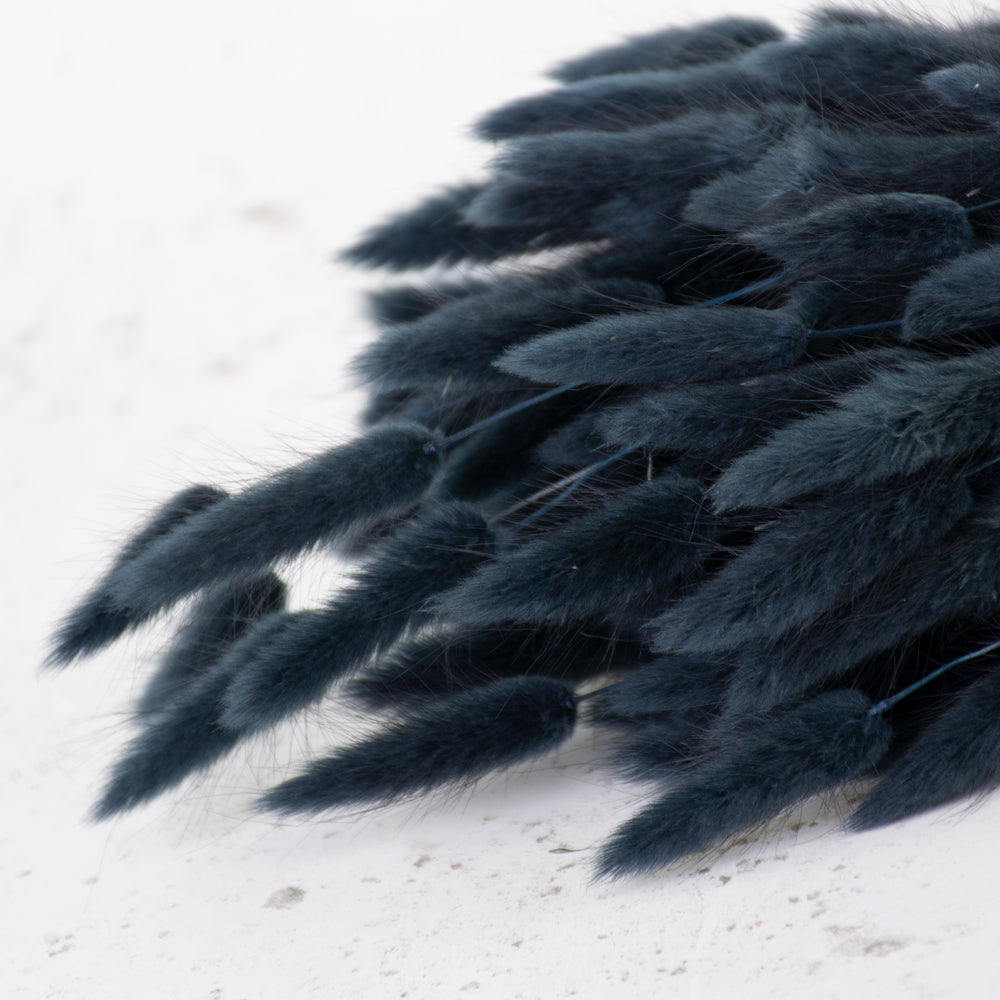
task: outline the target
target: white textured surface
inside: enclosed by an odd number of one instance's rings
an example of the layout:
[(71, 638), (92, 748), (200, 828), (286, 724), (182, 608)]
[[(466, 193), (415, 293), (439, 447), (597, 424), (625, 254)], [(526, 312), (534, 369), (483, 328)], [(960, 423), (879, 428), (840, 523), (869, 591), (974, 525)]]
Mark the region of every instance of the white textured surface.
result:
[(38, 674), (46, 633), (150, 505), (190, 480), (237, 482), (350, 434), (357, 400), (341, 367), (367, 335), (357, 293), (366, 280), (329, 265), (329, 253), (388, 212), (477, 169), (489, 153), (465, 141), (464, 128), (480, 111), (544, 85), (536, 73), (551, 63), (622, 35), (711, 15), (720, 7), (521, 0), (486, 7), (458, 2), (353, 5), (305, 0), (57, 3), (0, 3), (0, 365), (4, 690), (0, 715), (3, 820), (0, 839), (0, 995), (36, 998), (349, 998), (848, 997), (991, 998), (997, 995), (1000, 797), (861, 837), (840, 834), (834, 812), (807, 814), (783, 833), (683, 868), (620, 884), (588, 884), (590, 849), (641, 801), (632, 789), (614, 786), (588, 764), (596, 753), (586, 734), (558, 758), (444, 801), (319, 822), (279, 824), (248, 812), (253, 792), (343, 725), (329, 715), (295, 727), (135, 814), (97, 828), (83, 822), (109, 760), (128, 737), (125, 709), (159, 636), (147, 633), (61, 675)]

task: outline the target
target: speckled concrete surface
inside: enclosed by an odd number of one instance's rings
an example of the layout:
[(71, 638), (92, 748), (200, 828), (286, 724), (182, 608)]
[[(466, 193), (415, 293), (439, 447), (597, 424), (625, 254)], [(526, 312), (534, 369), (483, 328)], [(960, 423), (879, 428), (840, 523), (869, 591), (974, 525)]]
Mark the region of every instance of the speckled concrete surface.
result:
[[(586, 731), (559, 757), (436, 801), (308, 823), (277, 823), (249, 812), (254, 791), (360, 721), (325, 711), (286, 727), (203, 778), (123, 819), (98, 827), (84, 821), (109, 759), (128, 737), (126, 704), (156, 653), (155, 628), (59, 676), (38, 673), (46, 633), (127, 531), (155, 501), (192, 479), (236, 484), (351, 434), (358, 399), (342, 366), (367, 336), (358, 295), (368, 279), (330, 265), (329, 255), (366, 225), (439, 185), (474, 174), (489, 154), (465, 140), (465, 127), (481, 110), (544, 85), (537, 73), (557, 60), (625, 34), (711, 15), (722, 7), (513, 0), (487, 9), (450, 0), (351, 8), (328, 1), (145, 3), (0, 3), (0, 291), (3, 649), (0, 868), (0, 995), (36, 998), (269, 1000), (273, 998), (630, 997), (991, 998), (997, 996), (1000, 796), (857, 838), (839, 832), (836, 803), (798, 811), (780, 833), (654, 876), (618, 884), (590, 884), (590, 851), (642, 797), (593, 768), (598, 749)], [(298, 579), (299, 601), (321, 594), (331, 566)], [(757, 12), (789, 21), (785, 7)]]

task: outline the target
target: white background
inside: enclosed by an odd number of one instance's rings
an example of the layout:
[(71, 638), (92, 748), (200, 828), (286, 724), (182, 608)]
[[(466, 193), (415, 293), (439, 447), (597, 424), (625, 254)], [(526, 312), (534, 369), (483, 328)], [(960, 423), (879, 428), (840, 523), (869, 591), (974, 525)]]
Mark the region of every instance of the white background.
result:
[[(547, 85), (538, 74), (552, 63), (627, 35), (715, 15), (722, 6), (520, 0), (488, 5), (453, 2), (345, 4), (341, 1), (0, 2), (0, 440), (3, 691), (0, 707), (0, 996), (265, 1000), (270, 998), (853, 997), (996, 997), (1000, 796), (853, 838), (838, 831), (838, 807), (800, 812), (782, 832), (642, 880), (590, 885), (592, 847), (643, 802), (638, 790), (613, 783), (590, 764), (597, 751), (586, 733), (559, 757), (443, 800), (315, 822), (282, 824), (250, 813), (254, 791), (288, 774), (304, 752), (341, 738), (357, 723), (325, 713), (268, 738), (205, 777), (122, 819), (96, 827), (85, 821), (109, 761), (128, 738), (127, 708), (165, 635), (154, 628), (63, 674), (39, 673), (47, 633), (146, 511), (190, 480), (236, 485), (351, 435), (359, 400), (342, 366), (369, 335), (359, 290), (378, 282), (330, 262), (363, 228), (439, 186), (477, 174), (491, 152), (468, 141), (467, 125), (486, 109)], [(303, 574), (297, 599), (307, 600), (319, 585)], [(763, 11), (794, 27), (785, 7)], [(761, 14), (733, 2), (727, 12)]]

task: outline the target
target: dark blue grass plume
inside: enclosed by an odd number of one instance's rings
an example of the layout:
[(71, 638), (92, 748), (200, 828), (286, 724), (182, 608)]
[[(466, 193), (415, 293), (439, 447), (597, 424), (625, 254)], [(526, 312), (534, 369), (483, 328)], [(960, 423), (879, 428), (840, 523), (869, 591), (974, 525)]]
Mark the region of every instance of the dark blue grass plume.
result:
[[(307, 814), (416, 796), (551, 752), (581, 724), (605, 731), (611, 772), (650, 787), (651, 803), (610, 833), (596, 857), (597, 874), (613, 878), (656, 869), (766, 822), (788, 806), (857, 778), (873, 779), (846, 826), (867, 830), (1000, 785), (1000, 240), (1000, 21), (955, 29), (836, 9), (815, 17), (797, 40), (762, 21), (732, 18), (632, 39), (558, 66), (555, 89), (493, 111), (477, 124), (480, 135), (500, 143), (486, 181), (455, 185), (367, 232), (344, 256), (353, 263), (395, 270), (452, 267), (425, 284), (393, 284), (370, 297), (379, 335), (353, 366), (370, 393), (362, 435), (233, 494), (195, 485), (165, 504), (55, 632), (49, 664), (64, 668), (187, 598), (187, 615), (137, 701), (134, 739), (115, 766), (94, 814), (104, 818), (148, 800), (290, 715), (338, 697), (379, 724), (360, 742), (331, 732), (332, 749), (262, 796), (262, 810)], [(352, 578), (319, 607), (288, 609), (282, 575), (302, 552), (329, 546), (358, 562)]]

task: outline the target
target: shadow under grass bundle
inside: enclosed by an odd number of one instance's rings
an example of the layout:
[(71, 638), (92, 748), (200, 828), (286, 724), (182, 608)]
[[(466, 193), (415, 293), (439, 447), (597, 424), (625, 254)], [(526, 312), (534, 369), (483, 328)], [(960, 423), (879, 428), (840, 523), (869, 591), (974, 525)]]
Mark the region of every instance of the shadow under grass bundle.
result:
[[(567, 740), (578, 721), (609, 731), (612, 769), (653, 786), (651, 803), (612, 833), (597, 855), (597, 873), (614, 877), (661, 867), (858, 776), (876, 779), (847, 825), (871, 828), (1000, 784), (1000, 22), (953, 29), (846, 11), (824, 11), (794, 40), (762, 21), (733, 18), (635, 39), (557, 67), (555, 90), (501, 107), (478, 122), (478, 134), (501, 144), (487, 182), (455, 186), (367, 233), (345, 256), (354, 263), (394, 270), (455, 265), (450, 279), (390, 287), (371, 298), (380, 336), (355, 363), (370, 394), (363, 435), (234, 494), (193, 485), (158, 511), (55, 633), (50, 665), (66, 666), (189, 597), (193, 608), (136, 706), (136, 736), (113, 770), (95, 814), (103, 818), (151, 798), (283, 718), (331, 696), (350, 700), (383, 721), (373, 736), (338, 748), (262, 796), (261, 808), (293, 814), (397, 800), (537, 756)], [(342, 548), (361, 561), (353, 580), (318, 608), (290, 612), (274, 565), (320, 545)]]

